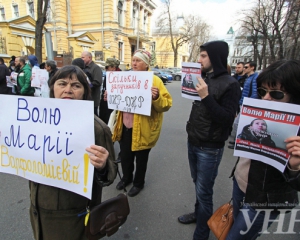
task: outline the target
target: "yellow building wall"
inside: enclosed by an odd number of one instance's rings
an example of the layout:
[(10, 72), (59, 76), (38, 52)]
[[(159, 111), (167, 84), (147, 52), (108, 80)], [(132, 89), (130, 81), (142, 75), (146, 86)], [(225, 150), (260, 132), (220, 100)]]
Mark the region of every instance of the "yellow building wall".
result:
[[(119, 52), (118, 45), (119, 41), (123, 42), (123, 64), (131, 63), (131, 44), (136, 45), (135, 38), (128, 39), (128, 35), (135, 36), (136, 34), (135, 30), (132, 26), (132, 20), (133, 2), (137, 5), (140, 1), (141, 5), (140, 10), (144, 10), (143, 4), (147, 5), (147, 10), (150, 14), (148, 17), (147, 34), (148, 38), (151, 34), (150, 32), (151, 20), (151, 12), (154, 8), (147, 3), (148, 0), (143, 1), (137, 0), (123, 0), (123, 23), (119, 26), (118, 19), (118, 12), (117, 8), (118, 0), (50, 0), (50, 4), (51, 8), (49, 20), (46, 22), (45, 27), (51, 33), (53, 45), (53, 50), (60, 54), (70, 51), (72, 46), (74, 58), (81, 56), (83, 49), (74, 38), (71, 42), (68, 36), (78, 32), (90, 32), (96, 40), (89, 51), (103, 51), (106, 58), (115, 56), (118, 59)], [(8, 46), (10, 55), (12, 53), (16, 55), (21, 52), (22, 44), (17, 37), (9, 36), (9, 42)], [(6, 20), (11, 20), (13, 16), (12, 0), (2, 0), (1, 4), (5, 7)], [(18, 4), (20, 17), (28, 15), (28, 5), (26, 0), (13, 0)], [(144, 48), (150, 51), (150, 45), (145, 42), (148, 39), (142, 39), (139, 44), (140, 48)], [(140, 20), (139, 29), (143, 31), (143, 14), (140, 14)], [(70, 22), (68, 22), (67, 7), (68, 1), (70, 4)], [(35, 20), (37, 16), (37, 0), (34, 0)], [(43, 45), (44, 53), (46, 50), (45, 41), (43, 41)], [(43, 53), (43, 59), (46, 59), (46, 55)], [(109, 45), (109, 47), (104, 47)]]
[[(171, 44), (171, 38), (168, 36), (163, 35), (159, 36), (158, 35), (154, 37), (153, 36), (153, 40), (156, 44), (156, 64), (160, 67), (174, 67), (174, 53)], [(188, 52), (188, 43), (184, 43), (178, 50), (177, 61), (177, 67), (181, 67), (182, 62), (187, 61), (188, 57), (187, 58)]]

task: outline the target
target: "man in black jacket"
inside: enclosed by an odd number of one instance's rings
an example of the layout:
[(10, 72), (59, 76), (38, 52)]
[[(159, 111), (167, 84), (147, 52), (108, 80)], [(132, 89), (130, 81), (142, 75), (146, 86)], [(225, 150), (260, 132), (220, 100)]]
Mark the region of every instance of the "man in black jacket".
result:
[(7, 94), (11, 93), (11, 88), (8, 88), (7, 85), (6, 80), (6, 76), (10, 76), (10, 73), (8, 68), (4, 63), (4, 62), (3, 58), (0, 58), (0, 94)]
[(83, 51), (81, 57), (84, 61), (85, 65), (85, 69), (87, 69), (90, 73), (92, 77), (91, 86), (92, 94), (92, 98), (94, 101), (94, 114), (98, 116), (99, 116), (98, 110), (99, 106), (100, 98), (100, 89), (102, 82), (102, 76), (103, 74), (101, 69), (92, 59), (92, 55), (90, 52), (86, 51)]
[(243, 89), (245, 80), (246, 80), (247, 76), (248, 75), (244, 74), (244, 62), (238, 62), (235, 67), (235, 74), (233, 76), (239, 83), (241, 88)]
[(200, 54), (199, 63), (201, 64), (202, 76), (204, 78), (198, 77), (198, 84), (196, 84), (196, 89), (202, 101), (194, 101), (188, 122), (186, 128), (188, 135), (188, 155), (191, 175), (196, 188), (196, 200), (195, 209), (193, 213), (183, 215), (178, 218), (179, 222), (185, 224), (197, 222), (197, 224), (193, 239), (198, 240), (208, 239), (210, 231), (207, 222), (213, 212), (213, 202), (212, 202), (214, 182), (218, 172), (218, 167), (222, 157), (224, 146), (230, 132), (234, 118), (238, 109), (241, 92), (239, 83), (227, 73), (227, 60), (229, 49), (227, 43), (222, 41), (214, 41), (206, 43), (200, 47)]

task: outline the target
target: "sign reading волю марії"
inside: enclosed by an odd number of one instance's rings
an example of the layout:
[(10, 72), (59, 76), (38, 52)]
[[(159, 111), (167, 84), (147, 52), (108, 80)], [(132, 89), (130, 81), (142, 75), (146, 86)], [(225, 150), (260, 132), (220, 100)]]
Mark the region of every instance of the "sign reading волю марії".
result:
[(107, 100), (108, 104), (108, 108), (126, 112), (140, 114), (150, 116), (151, 113), (152, 97), (151, 89), (153, 81), (153, 72), (147, 71), (115, 71), (111, 72), (107, 71), (106, 74)]
[(86, 101), (55, 99), (4, 95), (0, 95), (0, 110), (1, 114), (0, 119), (0, 144), (1, 148), (0, 163), (0, 172), (17, 175), (36, 182), (57, 187), (71, 191), (91, 199), (92, 184), (94, 168), (90, 163), (88, 154), (84, 149), (94, 143), (94, 124), (93, 101)]

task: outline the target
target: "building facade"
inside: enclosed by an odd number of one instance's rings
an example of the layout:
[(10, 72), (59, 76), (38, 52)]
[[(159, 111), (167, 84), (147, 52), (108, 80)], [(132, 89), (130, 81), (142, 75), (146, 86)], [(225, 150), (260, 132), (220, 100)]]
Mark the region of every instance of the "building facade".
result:
[[(107, 57), (114, 57), (120, 60), (122, 66), (131, 62), (131, 58), (134, 52), (138, 48), (143, 48), (149, 50), (152, 45), (151, 36), (151, 18), (156, 6), (152, 0), (92, 0), (88, 1), (78, 0), (50, 0), (47, 9), (47, 21), (44, 27), (46, 31), (51, 32), (52, 46), (55, 56), (62, 57), (65, 55), (70, 55), (74, 58), (80, 57), (83, 51), (89, 51), (93, 54), (94, 60), (98, 63), (103, 63)], [(34, 43), (34, 34), (37, 4), (37, 0), (15, 0), (11, 1), (7, 0), (3, 0), (0, 6), (1, 19), (0, 20), (0, 39), (4, 38), (0, 47), (0, 56), (6, 58), (12, 56), (35, 54)], [(45, 49), (43, 52), (43, 61), (47, 59), (47, 53)], [(44, 50), (47, 43), (43, 40)]]
[[(168, 29), (161, 27), (163, 28), (154, 28), (152, 33), (153, 41), (152, 47), (156, 54), (156, 61), (155, 65), (157, 65), (161, 68), (172, 67), (175, 65), (174, 58), (174, 52), (172, 48), (171, 41), (171, 37)], [(179, 46), (177, 52), (177, 56), (176, 67), (181, 67), (182, 62), (187, 62), (189, 55), (189, 42), (186, 42)], [(184, 21), (183, 17), (178, 17), (177, 20), (176, 25), (173, 29), (173, 37), (174, 37), (173, 41), (176, 42), (181, 36), (182, 31), (184, 31)]]

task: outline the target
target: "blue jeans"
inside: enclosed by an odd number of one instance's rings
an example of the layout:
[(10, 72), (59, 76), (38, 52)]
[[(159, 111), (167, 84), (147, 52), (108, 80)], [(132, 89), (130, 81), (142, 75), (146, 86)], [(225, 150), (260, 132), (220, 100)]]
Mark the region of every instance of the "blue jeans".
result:
[[(241, 191), (235, 179), (233, 179), (233, 195), (232, 193), (233, 201), (233, 209), (234, 223), (226, 239), (227, 240), (253, 240), (257, 238), (260, 234), (259, 233), (262, 229), (264, 221), (265, 216), (265, 212), (261, 209), (257, 211), (249, 205), (243, 203), (245, 197), (245, 193)], [(280, 212), (278, 211), (271, 211), (269, 219), (272, 220), (276, 219)], [(248, 219), (248, 225), (250, 223), (251, 228), (249, 229), (244, 218)], [(272, 222), (268, 222), (268, 226), (270, 226)], [(252, 223), (255, 218), (254, 224)]]
[(215, 149), (215, 148), (197, 147), (188, 142), (188, 155), (191, 174), (193, 181), (195, 184), (196, 194), (195, 215), (197, 220), (197, 224), (196, 229), (194, 233), (193, 240), (205, 240), (209, 238), (210, 229), (207, 224), (208, 219), (210, 218), (213, 212), (213, 188), (216, 177), (218, 173), (218, 167), (220, 163), (222, 156), (224, 148)]

